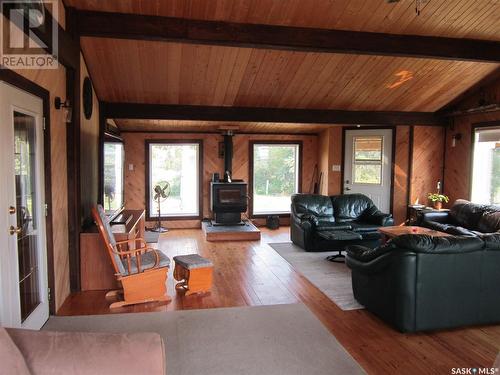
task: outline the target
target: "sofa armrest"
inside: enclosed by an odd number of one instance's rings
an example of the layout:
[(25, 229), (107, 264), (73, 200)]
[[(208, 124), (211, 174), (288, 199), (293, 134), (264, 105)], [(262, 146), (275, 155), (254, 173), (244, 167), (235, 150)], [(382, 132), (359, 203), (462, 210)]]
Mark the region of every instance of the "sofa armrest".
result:
[(450, 222), (450, 216), (449, 211), (431, 211), (429, 212), (423, 212), (419, 215), (420, 217), (420, 221), (421, 223), (430, 222), (434, 222), (441, 223), (445, 224)]
[(375, 274), (380, 272), (388, 266), (390, 262), (391, 253), (387, 252), (374, 256), (373, 250), (370, 252), (371, 249), (365, 248), (361, 253), (356, 255), (356, 251), (351, 251), (354, 246), (350, 246), (348, 251), (347, 251), (345, 263), (351, 270), (359, 272), (365, 274)]

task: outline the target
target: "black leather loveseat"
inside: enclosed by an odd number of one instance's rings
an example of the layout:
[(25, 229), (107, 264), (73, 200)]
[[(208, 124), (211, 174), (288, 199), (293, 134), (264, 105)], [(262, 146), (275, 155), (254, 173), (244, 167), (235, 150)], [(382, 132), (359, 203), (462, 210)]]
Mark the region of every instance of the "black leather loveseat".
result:
[(453, 205), (449, 211), (434, 211), (421, 214), (419, 225), (443, 232), (455, 235), (467, 235), (471, 236), (500, 231), (500, 206), (475, 204), (465, 200), (457, 200)]
[(393, 225), (392, 215), (380, 212), (369, 197), (361, 194), (354, 194), (329, 196), (306, 194), (296, 194), (291, 197), (291, 238), (292, 242), (307, 251), (339, 251), (349, 244), (357, 244), (372, 247), (379, 246), (380, 235), (377, 229), (381, 226), (388, 226)]
[(403, 332), (425, 331), (479, 324), (500, 323), (500, 234), (491, 234), (480, 236), (462, 236), (436, 237), (409, 234), (396, 237), (380, 248), (370, 249), (358, 246), (349, 246), (347, 250), (346, 263), (352, 270), (352, 285), (355, 298), (370, 311)]

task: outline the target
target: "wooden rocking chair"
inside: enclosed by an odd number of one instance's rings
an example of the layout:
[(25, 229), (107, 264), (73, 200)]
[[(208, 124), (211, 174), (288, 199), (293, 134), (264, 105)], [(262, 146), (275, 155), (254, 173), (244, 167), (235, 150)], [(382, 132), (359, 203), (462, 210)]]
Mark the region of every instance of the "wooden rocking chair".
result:
[[(117, 279), (121, 284), (123, 289), (110, 291), (106, 295), (106, 297), (115, 296), (123, 294), (125, 300), (115, 302), (110, 305), (110, 309), (116, 308), (128, 305), (157, 301), (170, 301), (171, 299), (167, 294), (166, 282), (167, 278), (167, 274), (170, 264), (170, 259), (161, 252), (148, 246), (144, 239), (139, 238), (116, 242), (109, 223), (102, 206), (92, 207), (92, 213), (113, 265)], [(141, 244), (139, 248), (135, 248), (139, 242)]]

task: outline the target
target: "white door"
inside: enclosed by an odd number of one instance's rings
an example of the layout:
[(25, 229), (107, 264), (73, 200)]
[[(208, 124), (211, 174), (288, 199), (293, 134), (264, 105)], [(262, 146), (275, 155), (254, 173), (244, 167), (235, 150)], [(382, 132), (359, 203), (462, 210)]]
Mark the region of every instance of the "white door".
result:
[(45, 215), (43, 124), (43, 103), (41, 99), (0, 81), (0, 174), (1, 178), (0, 211), (0, 322), (2, 326), (35, 329), (40, 329), (49, 316)]
[(344, 186), (343, 190), (345, 194), (361, 193), (371, 198), (375, 204), (382, 212), (389, 213), (390, 209), (391, 186), (392, 142), (392, 129), (362, 129), (358, 130), (347, 130), (345, 133), (345, 143)]

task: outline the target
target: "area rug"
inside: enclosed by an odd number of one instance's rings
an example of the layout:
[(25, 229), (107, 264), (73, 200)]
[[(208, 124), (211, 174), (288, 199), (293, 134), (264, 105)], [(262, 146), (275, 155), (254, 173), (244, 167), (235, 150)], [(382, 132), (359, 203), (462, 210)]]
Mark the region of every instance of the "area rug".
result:
[(350, 310), (363, 309), (364, 307), (355, 300), (352, 290), (351, 277), (351, 270), (343, 263), (336, 263), (325, 260), (327, 256), (336, 254), (339, 252), (307, 252), (290, 242), (284, 243), (273, 243), (269, 244), (272, 248), (290, 264), (295, 270), (299, 272), (318, 288), (340, 308), (343, 310)]
[(151, 231), (145, 231), (144, 234), (144, 238), (147, 243), (158, 243), (159, 239), (160, 233)]
[(110, 332), (158, 332), (165, 341), (167, 375), (218, 375), (255, 374), (259, 375), (298, 374), (364, 374), (363, 370), (335, 338), (309, 310), (305, 305), (301, 304), (279, 305), (161, 312), (62, 317), (50, 317), (43, 330)]

